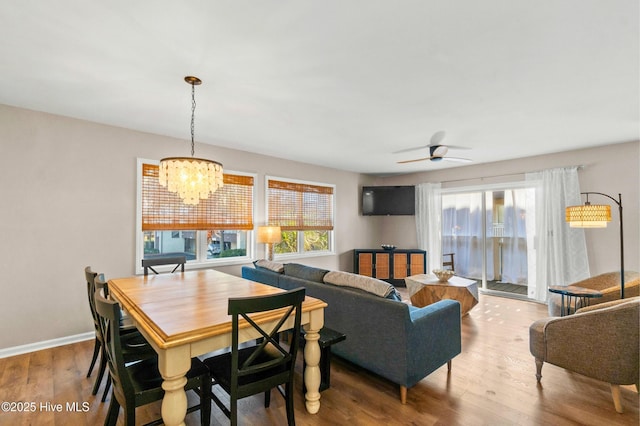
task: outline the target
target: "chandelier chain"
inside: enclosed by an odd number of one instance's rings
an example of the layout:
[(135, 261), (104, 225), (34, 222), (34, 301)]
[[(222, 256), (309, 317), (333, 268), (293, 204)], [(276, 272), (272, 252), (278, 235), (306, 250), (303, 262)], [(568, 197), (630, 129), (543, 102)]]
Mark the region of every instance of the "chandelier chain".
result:
[(195, 153), (194, 144), (194, 132), (195, 134), (194, 128), (195, 130), (194, 121), (196, 104), (195, 97), (195, 84), (192, 83), (192, 104), (191, 125), (191, 155), (193, 158)]

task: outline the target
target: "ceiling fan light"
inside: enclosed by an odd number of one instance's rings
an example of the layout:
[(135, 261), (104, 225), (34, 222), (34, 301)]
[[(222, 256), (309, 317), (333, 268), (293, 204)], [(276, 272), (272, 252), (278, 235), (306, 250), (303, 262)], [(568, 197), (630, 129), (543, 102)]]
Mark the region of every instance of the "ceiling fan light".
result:
[(448, 151), (447, 147), (443, 145), (434, 145), (436, 146), (431, 146), (430, 151), (431, 156), (434, 157), (442, 157), (446, 155)]

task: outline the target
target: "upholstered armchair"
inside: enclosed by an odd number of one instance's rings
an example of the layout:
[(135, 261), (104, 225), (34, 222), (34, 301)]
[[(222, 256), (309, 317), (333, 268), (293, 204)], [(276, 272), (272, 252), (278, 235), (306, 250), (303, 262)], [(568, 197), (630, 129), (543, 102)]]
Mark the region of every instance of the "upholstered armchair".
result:
[[(571, 284), (571, 285), (600, 291), (603, 295), (601, 298), (589, 298), (589, 304), (592, 305), (620, 299), (620, 271), (616, 272), (611, 272), (600, 274)], [(640, 296), (640, 273), (633, 271), (625, 271), (625, 298)], [(549, 314), (553, 316), (560, 316), (560, 300), (561, 296), (556, 294), (549, 294)], [(581, 307), (577, 306), (578, 310)]]
[(580, 309), (573, 315), (562, 317), (551, 317), (536, 321), (530, 327), (530, 352), (535, 357), (537, 381), (541, 380), (541, 371), (544, 362), (599, 380), (610, 383), (613, 401), (617, 412), (622, 413), (623, 409), (620, 394), (620, 385), (636, 384), (636, 390), (640, 385), (639, 359), (640, 345), (639, 337), (640, 329), (640, 296), (602, 303)]

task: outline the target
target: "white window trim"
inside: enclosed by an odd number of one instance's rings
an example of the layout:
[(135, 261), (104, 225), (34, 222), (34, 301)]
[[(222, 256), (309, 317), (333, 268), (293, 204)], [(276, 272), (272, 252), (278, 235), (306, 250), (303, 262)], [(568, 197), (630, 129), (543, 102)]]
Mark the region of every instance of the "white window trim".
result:
[[(143, 274), (142, 261), (144, 244), (142, 226), (142, 164), (149, 164), (159, 165), (159, 160), (137, 158), (136, 177), (136, 209), (135, 232), (136, 238), (135, 265), (135, 269), (134, 273), (138, 275)], [(254, 230), (247, 230), (247, 255), (239, 257), (197, 260), (189, 261), (185, 264), (185, 270), (191, 270), (207, 268), (215, 266), (225, 266), (245, 264), (251, 261), (256, 253), (255, 248), (255, 234)], [(256, 199), (255, 192), (255, 182), (257, 182), (257, 174), (230, 170), (226, 170), (227, 173), (245, 176), (250, 176), (254, 178), (254, 185), (253, 189), (254, 193), (253, 200), (254, 224), (255, 224)], [(201, 235), (204, 231), (196, 231), (197, 235), (197, 258), (200, 258), (207, 251), (202, 247), (204, 239)], [(154, 267), (158, 272), (169, 272), (175, 267), (170, 265)]]
[(268, 195), (269, 187), (268, 185), (270, 180), (276, 180), (300, 184), (304, 184), (329, 187), (333, 188), (333, 195), (332, 216), (334, 230), (328, 231), (332, 234), (330, 235), (329, 250), (323, 251), (304, 252), (300, 246), (300, 239), (298, 239), (298, 252), (296, 253), (278, 254), (274, 253), (274, 260), (287, 260), (335, 255), (336, 239), (336, 209), (337, 199), (336, 195), (337, 189), (336, 185), (323, 182), (309, 181), (269, 175), (265, 175), (264, 186), (264, 198), (265, 220), (268, 221), (269, 215), (269, 202)]

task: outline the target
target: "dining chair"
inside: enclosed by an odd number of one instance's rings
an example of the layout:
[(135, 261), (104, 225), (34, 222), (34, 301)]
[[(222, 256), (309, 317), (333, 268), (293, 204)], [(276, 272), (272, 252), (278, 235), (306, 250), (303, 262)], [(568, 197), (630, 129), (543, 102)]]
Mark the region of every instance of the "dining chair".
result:
[(96, 311), (95, 310), (95, 305), (93, 300), (93, 296), (95, 292), (95, 280), (97, 273), (92, 271), (91, 267), (87, 266), (84, 271), (87, 284), (88, 301), (93, 320), (95, 333), (94, 348), (91, 362), (86, 378), (90, 377), (98, 357), (101, 352), (101, 350), (103, 343), (101, 339), (101, 334), (99, 331), (99, 325)]
[[(121, 309), (117, 302), (104, 298), (98, 290), (94, 295), (99, 324), (104, 336), (109, 372), (113, 385), (110, 404), (104, 425), (116, 425), (121, 407), (125, 410), (124, 426), (132, 426), (136, 424), (135, 412), (137, 407), (161, 400), (165, 396), (162, 387), (163, 380), (159, 372), (157, 358), (150, 358), (138, 362), (128, 363), (123, 355), (122, 337), (120, 331)], [(187, 372), (185, 390), (195, 390), (199, 394), (200, 403), (188, 409), (187, 413), (200, 410), (201, 425), (209, 425), (211, 409), (210, 390), (211, 379), (208, 368), (197, 358), (191, 358), (191, 369)], [(162, 420), (157, 420), (148, 424), (161, 424)]]
[(455, 253), (445, 253), (444, 255), (443, 253), (443, 258), (449, 258), (444, 260), (443, 259), (442, 267), (443, 265), (443, 269), (449, 269), (453, 271), (455, 271), (454, 259)]
[[(104, 278), (103, 274), (97, 274), (89, 266), (85, 268), (85, 273), (89, 295), (89, 303), (92, 315), (94, 319), (95, 337), (94, 353), (89, 371), (87, 377), (89, 377), (97, 359), (98, 354), (100, 354), (100, 364), (92, 392), (92, 395), (96, 395), (104, 376), (106, 369), (107, 362), (104, 343), (105, 341), (100, 325), (98, 315), (96, 311), (95, 296), (96, 291), (106, 296), (108, 292), (107, 284)], [(153, 349), (135, 327), (127, 326), (121, 326), (120, 329), (124, 358), (129, 362), (139, 361), (144, 359), (158, 357)], [(111, 383), (110, 376), (108, 375), (101, 402), (105, 402)]]
[(182, 255), (178, 256), (165, 256), (142, 259), (142, 263), (144, 275), (147, 276), (150, 269), (154, 274), (159, 274), (152, 266), (169, 265), (176, 265), (170, 273), (173, 273), (180, 267), (183, 273), (186, 261), (186, 256)]
[[(265, 409), (270, 406), (270, 390), (276, 388), (285, 399), (288, 425), (295, 425), (294, 410), (293, 385), (295, 361), (299, 345), (301, 321), (301, 308), (305, 295), (305, 288), (299, 288), (286, 292), (262, 296), (242, 298), (231, 298), (228, 302), (228, 314), (232, 316), (232, 338), (231, 351), (203, 360), (211, 372), (212, 386), (219, 385), (229, 396), (229, 408), (211, 391), (211, 398), (231, 421), (231, 425), (237, 425), (238, 400), (256, 394), (265, 393)], [(253, 320), (250, 314), (254, 314), (274, 310), (273, 317), (278, 323), (270, 330), (265, 330)], [(294, 311), (292, 337), (288, 348), (281, 345), (278, 334), (282, 326), (291, 316)], [(239, 334), (251, 326), (261, 337), (258, 343), (249, 347), (240, 344)]]

